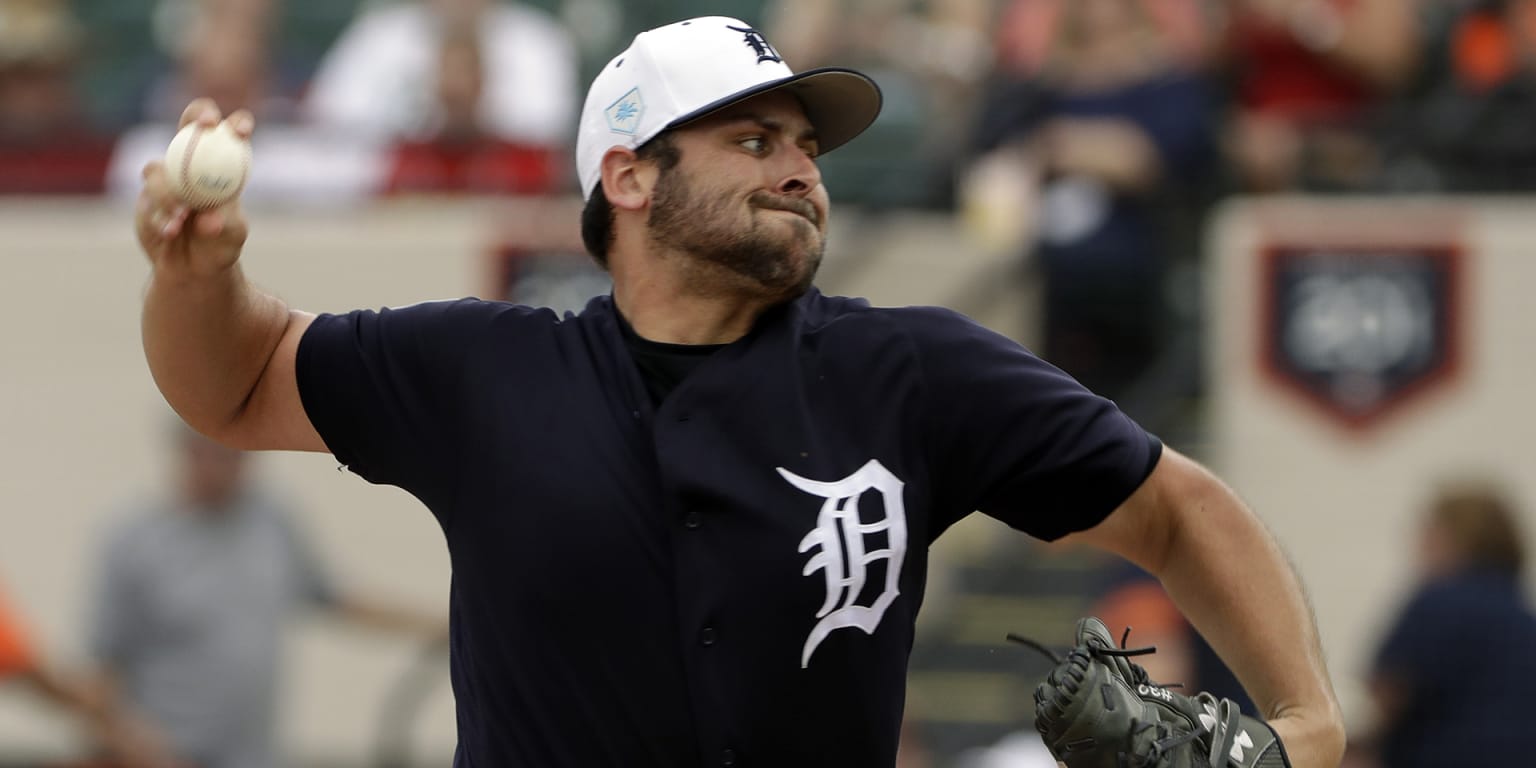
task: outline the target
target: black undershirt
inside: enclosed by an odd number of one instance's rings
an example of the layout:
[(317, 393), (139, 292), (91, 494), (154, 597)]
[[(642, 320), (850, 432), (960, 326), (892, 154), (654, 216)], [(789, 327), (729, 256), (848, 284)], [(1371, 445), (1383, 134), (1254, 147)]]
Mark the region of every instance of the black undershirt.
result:
[(702, 345), (690, 345), (656, 342), (640, 337), (622, 316), (615, 313), (627, 347), (640, 373), (654, 404), (659, 405), (671, 391), (712, 354), (727, 345), (722, 344)]

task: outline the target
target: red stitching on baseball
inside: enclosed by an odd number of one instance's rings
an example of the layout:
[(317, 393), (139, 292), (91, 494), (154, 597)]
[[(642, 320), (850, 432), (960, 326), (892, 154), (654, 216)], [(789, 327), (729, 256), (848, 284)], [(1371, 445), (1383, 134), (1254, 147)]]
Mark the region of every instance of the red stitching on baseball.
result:
[(190, 176), (190, 167), (195, 150), (203, 131), (201, 124), (194, 124), (194, 130), (189, 139), (187, 147), (183, 155), (181, 173), (181, 187), (180, 194), (189, 204), (195, 202), (187, 198), (192, 197), (193, 191)]

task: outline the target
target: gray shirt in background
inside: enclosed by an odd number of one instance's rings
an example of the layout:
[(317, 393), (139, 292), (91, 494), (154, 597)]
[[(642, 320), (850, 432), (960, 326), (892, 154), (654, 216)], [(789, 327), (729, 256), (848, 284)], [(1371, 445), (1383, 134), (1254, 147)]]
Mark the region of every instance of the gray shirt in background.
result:
[(279, 764), (274, 743), (274, 719), (281, 666), (283, 624), (301, 604), (330, 604), (336, 599), (332, 586), (283, 505), (268, 496), (251, 491), (220, 511), (189, 509), (167, 500), (137, 506), (106, 538), (93, 609), (91, 642), (94, 654), (116, 674), (128, 702), (162, 728), (179, 756), (205, 768), (272, 768)]

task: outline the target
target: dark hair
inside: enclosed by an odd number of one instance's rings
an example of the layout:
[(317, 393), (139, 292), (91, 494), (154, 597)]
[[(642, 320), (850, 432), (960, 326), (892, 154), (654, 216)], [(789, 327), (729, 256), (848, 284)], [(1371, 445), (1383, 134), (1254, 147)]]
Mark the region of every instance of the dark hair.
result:
[(1429, 517), (1449, 538), (1463, 565), (1489, 569), (1517, 577), (1523, 569), (1525, 558), (1523, 540), (1516, 514), (1509, 501), (1496, 489), (1486, 485), (1459, 484), (1442, 489), (1430, 506)]
[[(614, 240), (614, 212), (603, 191), (600, 179), (587, 199), (581, 214), (581, 234), (585, 248), (601, 267), (608, 269), (608, 251)], [(681, 153), (673, 141), (670, 131), (665, 131), (636, 148), (636, 154), (639, 159), (655, 163), (661, 173), (666, 174), (678, 165)]]

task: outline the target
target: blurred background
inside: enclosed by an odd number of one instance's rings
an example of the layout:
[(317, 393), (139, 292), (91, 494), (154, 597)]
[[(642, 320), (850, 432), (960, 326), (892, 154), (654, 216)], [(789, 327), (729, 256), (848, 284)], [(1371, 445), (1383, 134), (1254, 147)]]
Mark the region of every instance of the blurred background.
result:
[[(179, 434), (144, 365), (135, 323), (146, 272), (129, 223), (141, 166), (162, 154), (185, 102), (202, 94), (257, 115), (246, 272), (299, 308), (329, 312), (475, 294), (573, 310), (608, 284), (580, 250), (572, 154), (575, 118), (590, 77), (638, 31), (692, 15), (730, 14), (757, 26), (796, 70), (832, 64), (862, 68), (883, 86), (886, 109), (866, 135), (822, 160), (835, 211), (821, 289), (887, 304), (949, 305), (1022, 342), (1120, 405), (1170, 444), (1212, 465), (1271, 524), (1309, 587), (1351, 733), (1350, 766), (1453, 765), (1424, 755), (1478, 755), (1475, 731), (1457, 730), (1455, 702), (1468, 695), (1520, 725), (1536, 715), (1512, 693), (1536, 686), (1532, 662), (1482, 668), (1466, 658), (1498, 637), (1527, 656), (1536, 643), (1523, 556), (1534, 539), (1536, 320), (1528, 296), (1536, 264), (1536, 0), (305, 0), (0, 0), (0, 492), (0, 766), (99, 766), (104, 747), (142, 755), (201, 727), (211, 744), (235, 739), (176, 707), (216, 711), (237, 694), (207, 684), (219, 665), (192, 653), (143, 658), (196, 636), (246, 638), (224, 649), (267, 684), (250, 717), (270, 717), (275, 766), (440, 766), (451, 762), (454, 714), (436, 621), (447, 614), (448, 558), (433, 519), (403, 492), (369, 486), (320, 456), (207, 457)], [(1034, 541), (976, 515), (938, 541), (911, 672), (902, 768), (1022, 768), (1047, 764), (1032, 734), (1030, 693), (1047, 665), (1002, 638), (1010, 631), (1065, 645), (1075, 617), (1091, 611), (1158, 648), (1152, 676), (1241, 698), (1240, 689), (1151, 581), (1122, 562)], [(249, 585), (201, 598), (171, 593), (229, 558), (160, 551), (146, 518), (212, 548), (182, 510), (253, 508), (284, 522), (282, 552), (325, 574), (300, 585), (268, 583), (295, 560), (255, 559), (226, 579), (255, 579), (271, 598), (264, 613), (211, 610)], [(101, 713), (141, 695), (173, 704), (142, 703), (127, 726)]]

